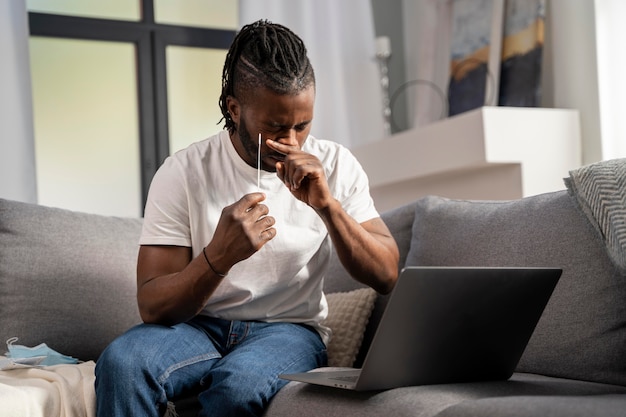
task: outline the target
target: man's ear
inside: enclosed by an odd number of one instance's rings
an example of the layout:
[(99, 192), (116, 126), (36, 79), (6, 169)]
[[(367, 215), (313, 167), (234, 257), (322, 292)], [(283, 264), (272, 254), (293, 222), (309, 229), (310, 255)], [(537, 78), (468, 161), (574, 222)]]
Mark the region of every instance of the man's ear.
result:
[(232, 118), (233, 122), (238, 125), (239, 123), (240, 116), (241, 112), (241, 106), (238, 100), (235, 98), (229, 95), (226, 99), (226, 106), (231, 118)]

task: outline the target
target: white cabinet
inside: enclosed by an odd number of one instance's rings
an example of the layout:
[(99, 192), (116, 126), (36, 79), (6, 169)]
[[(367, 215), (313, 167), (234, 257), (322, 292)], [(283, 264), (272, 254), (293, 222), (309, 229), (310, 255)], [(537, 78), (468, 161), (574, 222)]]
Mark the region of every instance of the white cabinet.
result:
[(472, 199), (513, 199), (563, 189), (563, 178), (567, 177), (569, 170), (577, 168), (581, 165), (581, 144), (579, 114), (578, 110), (531, 108), (494, 107), (482, 107), (423, 127), (402, 132), (381, 140), (351, 149), (369, 176), (372, 195), (379, 211), (384, 211), (409, 202), (418, 197), (431, 194), (453, 198)]

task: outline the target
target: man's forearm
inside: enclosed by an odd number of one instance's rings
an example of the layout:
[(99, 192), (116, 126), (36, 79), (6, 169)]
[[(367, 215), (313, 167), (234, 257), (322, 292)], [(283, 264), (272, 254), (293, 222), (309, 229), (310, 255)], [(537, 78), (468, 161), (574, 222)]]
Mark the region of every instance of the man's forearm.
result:
[[(140, 313), (144, 322), (171, 325), (188, 320), (196, 315), (201, 311), (209, 297), (213, 293), (224, 277), (211, 270), (202, 253), (199, 256), (189, 262), (181, 271), (151, 276), (150, 271), (138, 275), (138, 291), (137, 296)], [(164, 258), (163, 250), (168, 252), (168, 248), (160, 248), (144, 248), (140, 254), (140, 266), (145, 266), (141, 270), (146, 271), (145, 265), (154, 264), (149, 261), (155, 257)], [(186, 250), (190, 253), (192, 248), (181, 248), (177, 249), (169, 248), (170, 251), (181, 251)]]
[(360, 224), (348, 215), (336, 199), (328, 207), (317, 211), (327, 227), (339, 258), (346, 270), (357, 280), (373, 288), (379, 293), (386, 294), (392, 290), (398, 275), (398, 265), (399, 255), (396, 243), (383, 221), (379, 218)]

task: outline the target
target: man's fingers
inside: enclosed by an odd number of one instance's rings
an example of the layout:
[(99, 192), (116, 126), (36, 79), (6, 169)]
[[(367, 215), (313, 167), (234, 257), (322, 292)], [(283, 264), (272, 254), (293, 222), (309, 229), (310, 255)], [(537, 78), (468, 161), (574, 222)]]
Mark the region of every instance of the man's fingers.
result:
[(266, 242), (270, 241), (272, 239), (276, 236), (276, 229), (274, 228), (270, 228), (262, 231), (259, 236), (261, 240), (261, 241)]
[(250, 218), (254, 223), (251, 227), (251, 237), (256, 235), (258, 238), (258, 242), (260, 246), (257, 247), (257, 251), (263, 245), (276, 236), (276, 229), (273, 227), (276, 222), (275, 218), (269, 215), (269, 209), (267, 205), (258, 203), (250, 208), (246, 215), (252, 216)]
[(287, 145), (267, 138), (266, 142), (267, 146), (271, 149), (280, 153), (284, 155), (287, 155), (295, 151), (299, 151), (299, 147), (292, 145)]
[(244, 211), (248, 211), (262, 201), (264, 201), (266, 197), (264, 193), (260, 192), (255, 192), (244, 195), (236, 204), (240, 204)]
[(277, 175), (280, 180), (284, 182), (285, 165), (284, 162), (277, 162), (275, 168), (276, 166)]
[(254, 221), (256, 221), (260, 218), (267, 215), (269, 213), (269, 209), (267, 205), (263, 204), (256, 204), (255, 206), (251, 207), (248, 211), (248, 212)]
[(264, 229), (266, 229), (272, 227), (275, 223), (275, 219), (274, 217), (265, 215), (265, 216), (260, 217), (257, 221), (258, 225)]
[(277, 163), (277, 174), (280, 180), (292, 191), (299, 189), (309, 176), (318, 177), (321, 168), (317, 162), (308, 156), (299, 158), (289, 159), (282, 163)]

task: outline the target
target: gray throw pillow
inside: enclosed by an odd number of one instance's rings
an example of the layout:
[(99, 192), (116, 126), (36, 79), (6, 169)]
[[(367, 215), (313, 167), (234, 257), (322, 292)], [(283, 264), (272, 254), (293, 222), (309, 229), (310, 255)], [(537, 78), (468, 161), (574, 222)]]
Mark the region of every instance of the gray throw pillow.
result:
[(32, 346), (42, 343), (59, 352), (83, 360), (96, 359), (107, 344), (124, 331), (140, 321), (136, 304), (136, 260), (142, 219), (130, 219), (81, 213), (0, 199), (0, 353), (4, 353), (3, 344), (8, 338), (19, 337), (18, 344)]
[(462, 201), (429, 196), (420, 200), (416, 207), (411, 244), (406, 265), (461, 266), (539, 266), (562, 267), (563, 274), (518, 366), (518, 371), (585, 380), (626, 385), (626, 277), (619, 274), (609, 258), (605, 247), (599, 235), (580, 211), (565, 190), (512, 201)]

